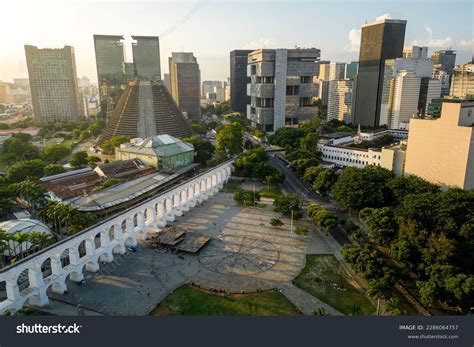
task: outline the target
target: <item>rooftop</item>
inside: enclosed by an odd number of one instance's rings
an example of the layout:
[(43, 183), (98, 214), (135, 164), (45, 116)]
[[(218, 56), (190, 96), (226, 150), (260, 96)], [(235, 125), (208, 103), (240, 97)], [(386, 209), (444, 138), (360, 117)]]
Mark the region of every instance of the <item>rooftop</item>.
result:
[(189, 152), (194, 150), (194, 146), (190, 143), (184, 142), (181, 140), (172, 136), (164, 134), (166, 135), (159, 135), (144, 139), (132, 139), (130, 143), (121, 145), (119, 151), (141, 154), (156, 155), (160, 157), (170, 157), (177, 154)]

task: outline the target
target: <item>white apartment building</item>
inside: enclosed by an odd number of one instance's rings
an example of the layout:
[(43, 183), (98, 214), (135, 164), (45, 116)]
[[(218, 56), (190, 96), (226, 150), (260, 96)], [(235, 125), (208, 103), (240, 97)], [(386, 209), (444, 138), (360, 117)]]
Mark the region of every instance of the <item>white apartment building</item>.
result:
[(381, 150), (356, 148), (350, 147), (325, 144), (318, 144), (318, 149), (321, 153), (321, 158), (325, 161), (333, 163), (339, 167), (351, 166), (352, 167), (363, 168), (369, 165), (380, 165), (381, 155)]
[(393, 79), (391, 91), (389, 98), (388, 111), (388, 123), (390, 128), (395, 129), (406, 129), (409, 122), (412, 117), (416, 116), (418, 108), (418, 102), (421, 78), (416, 76), (414, 72), (401, 70)]
[(335, 80), (329, 81), (328, 94), (328, 101), (327, 120), (337, 119), (346, 123), (351, 123), (352, 119), (352, 110), (353, 88), (353, 81), (348, 79), (343, 79), (339, 80)]

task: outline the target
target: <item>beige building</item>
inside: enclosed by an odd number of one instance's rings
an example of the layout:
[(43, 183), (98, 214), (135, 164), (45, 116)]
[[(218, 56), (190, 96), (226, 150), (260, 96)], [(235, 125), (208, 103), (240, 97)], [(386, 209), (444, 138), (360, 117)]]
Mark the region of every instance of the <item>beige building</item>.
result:
[(0, 103), (7, 103), (11, 102), (11, 100), (10, 87), (6, 84), (0, 84)]
[(459, 66), (454, 69), (451, 81), (450, 96), (460, 98), (464, 98), (468, 96), (474, 96), (474, 64), (465, 64)]
[(346, 123), (351, 123), (352, 117), (351, 109), (352, 111), (353, 84), (352, 80), (346, 79), (348, 80), (335, 80), (329, 81), (328, 94), (328, 103), (327, 120), (337, 119)]
[(393, 172), (397, 176), (401, 176), (404, 174), (406, 153), (406, 144), (404, 140), (403, 142), (395, 145), (382, 148), (380, 162), (380, 166), (385, 168)]
[(444, 102), (442, 106), (441, 118), (432, 120), (426, 119), (412, 119), (410, 123), (410, 130), (408, 139), (405, 170), (405, 174), (411, 174), (419, 176), (431, 182), (445, 187), (456, 186), (465, 189), (474, 189), (474, 102), (469, 101), (461, 102)]
[(70, 46), (66, 46), (60, 49), (39, 49), (34, 46), (26, 45), (25, 49), (34, 115), (34, 119), (37, 123), (42, 124), (58, 121), (79, 121), (82, 117), (82, 100), (80, 97), (78, 87), (74, 48)]

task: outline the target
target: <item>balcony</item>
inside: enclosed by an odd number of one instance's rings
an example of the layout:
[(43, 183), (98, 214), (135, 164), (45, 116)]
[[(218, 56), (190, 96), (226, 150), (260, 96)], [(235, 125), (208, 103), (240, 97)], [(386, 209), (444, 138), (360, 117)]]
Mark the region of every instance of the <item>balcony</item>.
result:
[(252, 107), (251, 105), (247, 105), (247, 118), (251, 120), (253, 122), (260, 124), (260, 125), (273, 124), (273, 120), (274, 108), (270, 108)]

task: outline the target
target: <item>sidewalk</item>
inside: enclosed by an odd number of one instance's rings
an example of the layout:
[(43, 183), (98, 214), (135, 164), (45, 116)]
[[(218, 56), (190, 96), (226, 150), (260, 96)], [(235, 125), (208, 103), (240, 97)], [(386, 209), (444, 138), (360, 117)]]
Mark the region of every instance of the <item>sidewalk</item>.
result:
[[(49, 297), (49, 306), (40, 308), (36, 307), (33, 307), (35, 310), (47, 313), (48, 314), (59, 316), (79, 316), (78, 307), (61, 301), (54, 300)], [(85, 316), (104, 316), (104, 314), (84, 308), (80, 308), (80, 315)]]

